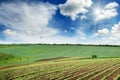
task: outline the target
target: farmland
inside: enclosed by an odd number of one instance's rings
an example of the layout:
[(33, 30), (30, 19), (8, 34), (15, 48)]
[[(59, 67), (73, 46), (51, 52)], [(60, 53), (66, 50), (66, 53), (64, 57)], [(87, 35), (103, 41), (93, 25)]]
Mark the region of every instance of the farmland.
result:
[[(120, 77), (120, 47), (118, 46), (90, 46), (72, 45), (1, 45), (0, 48), (0, 80), (65, 80), (63, 79), (70, 80), (77, 80), (75, 79), (82, 80), (118, 80)], [(92, 55), (96, 55), (98, 57), (94, 58), (91, 58)]]
[(41, 62), (37, 62), (30, 64), (26, 64), (18, 66), (14, 66), (9, 68), (1, 68), (0, 73), (0, 79), (3, 80), (65, 80), (63, 79), (72, 80), (77, 80), (75, 79), (82, 80), (112, 80), (116, 78), (116, 80), (117, 80), (117, 77), (120, 73), (120, 58), (116, 58), (102, 59), (91, 59), (79, 60), (79, 58), (67, 58), (65, 59), (57, 60), (45, 62), (46, 61)]

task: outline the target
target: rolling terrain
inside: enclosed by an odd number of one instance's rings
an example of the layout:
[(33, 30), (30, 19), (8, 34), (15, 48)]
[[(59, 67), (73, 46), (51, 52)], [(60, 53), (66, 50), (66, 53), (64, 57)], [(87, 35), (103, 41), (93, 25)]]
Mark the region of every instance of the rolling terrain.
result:
[(99, 57), (120, 57), (120, 47), (116, 47), (102, 46), (85, 46), (69, 45), (12, 45), (14, 46), (10, 45), (9, 46), (3, 47), (0, 48), (0, 53), (5, 53), (13, 55), (19, 57), (32, 58), (34, 62), (36, 60), (51, 58), (60, 57), (86, 57), (84, 58), (88, 57), (91, 57), (91, 55), (97, 55)]
[[(0, 80), (119, 80), (120, 76), (120, 47), (118, 46), (95, 46), (71, 45), (0, 45)], [(97, 57), (92, 57), (93, 55)]]

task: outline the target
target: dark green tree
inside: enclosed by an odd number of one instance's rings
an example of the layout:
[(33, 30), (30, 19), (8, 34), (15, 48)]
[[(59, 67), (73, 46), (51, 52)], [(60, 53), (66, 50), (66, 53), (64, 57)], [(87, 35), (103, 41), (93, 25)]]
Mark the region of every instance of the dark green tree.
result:
[(97, 55), (92, 55), (92, 58), (97, 58)]

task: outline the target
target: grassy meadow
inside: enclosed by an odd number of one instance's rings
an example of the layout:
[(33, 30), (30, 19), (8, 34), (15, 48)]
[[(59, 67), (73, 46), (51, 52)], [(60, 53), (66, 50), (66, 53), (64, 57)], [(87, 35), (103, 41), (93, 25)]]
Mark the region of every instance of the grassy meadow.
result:
[(99, 57), (120, 57), (120, 47), (116, 47), (102, 46), (85, 46), (69, 45), (8, 45), (10, 46), (2, 47), (0, 48), (0, 52), (3, 53), (5, 53), (20, 57), (27, 57), (31, 58), (31, 57), (35, 59), (43, 59), (47, 58), (60, 57), (91, 57), (91, 55), (97, 55)]

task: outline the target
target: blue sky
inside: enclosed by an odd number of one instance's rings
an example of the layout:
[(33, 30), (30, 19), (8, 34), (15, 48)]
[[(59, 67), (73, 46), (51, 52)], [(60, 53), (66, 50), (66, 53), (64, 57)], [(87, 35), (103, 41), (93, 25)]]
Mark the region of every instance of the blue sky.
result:
[(55, 43), (62, 44), (60, 43), (80, 44), (120, 44), (120, 0), (1, 0), (0, 3), (0, 42), (1, 44), (6, 43)]

